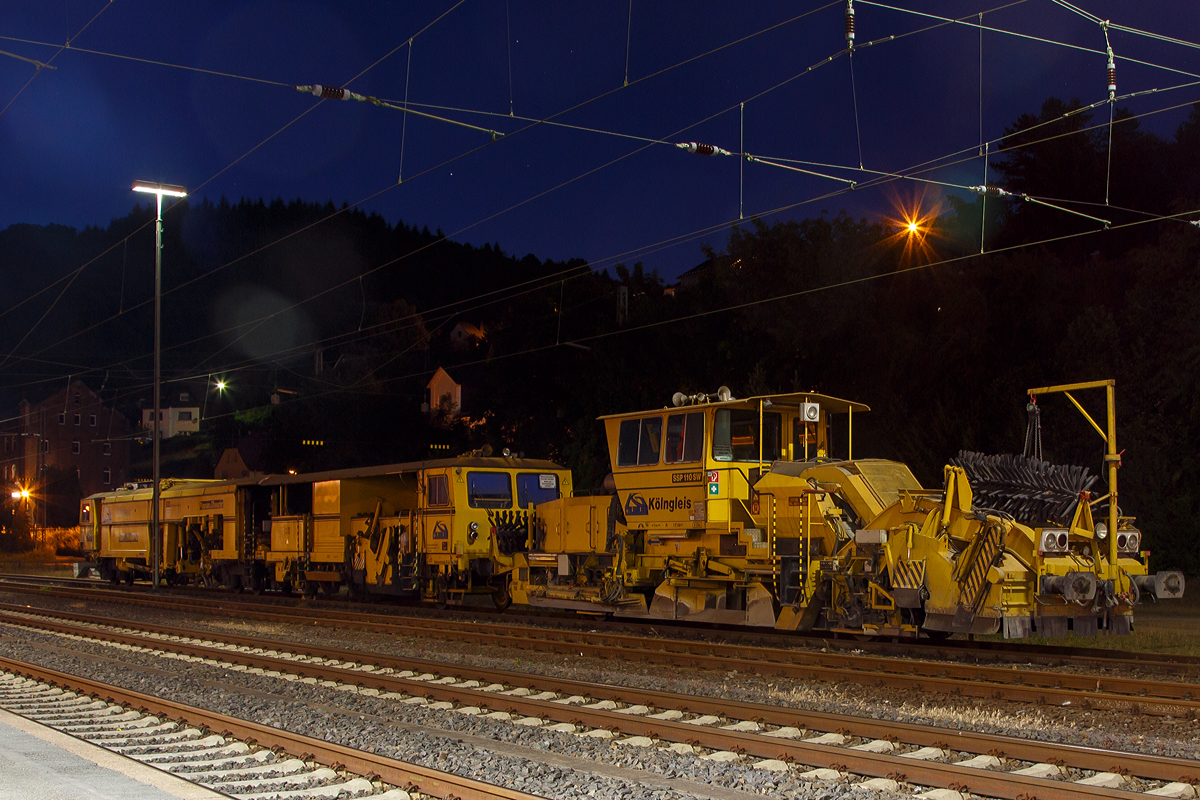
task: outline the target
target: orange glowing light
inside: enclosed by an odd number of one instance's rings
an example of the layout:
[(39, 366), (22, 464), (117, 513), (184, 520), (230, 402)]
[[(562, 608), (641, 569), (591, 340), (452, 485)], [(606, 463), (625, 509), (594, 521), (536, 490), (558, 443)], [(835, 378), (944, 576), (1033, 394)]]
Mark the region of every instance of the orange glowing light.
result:
[(902, 245), (900, 263), (906, 265), (916, 262), (934, 260), (935, 254), (931, 240), (937, 237), (935, 224), (942, 210), (940, 197), (930, 198), (926, 196), (926, 190), (921, 191), (907, 198), (893, 197), (896, 216), (885, 216), (884, 221), (893, 232), (880, 243), (886, 247)]

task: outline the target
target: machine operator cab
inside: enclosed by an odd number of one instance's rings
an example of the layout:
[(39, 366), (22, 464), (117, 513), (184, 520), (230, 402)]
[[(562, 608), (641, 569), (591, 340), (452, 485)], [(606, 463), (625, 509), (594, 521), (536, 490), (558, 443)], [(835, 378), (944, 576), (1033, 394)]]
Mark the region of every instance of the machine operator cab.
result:
[[(716, 395), (676, 395), (670, 408), (604, 417), (617, 498), (617, 521), (624, 525), (627, 552), (640, 554), (629, 563), (622, 577), (626, 587), (650, 593), (647, 613), (653, 617), (772, 627), (777, 621), (772, 599), (779, 594), (778, 557), (795, 549), (798, 538), (783, 543), (775, 536), (777, 503), (754, 489), (762, 476), (794, 461), (814, 466), (817, 458), (851, 457), (853, 413), (868, 410), (868, 406), (814, 393), (786, 393), (735, 399), (724, 386)], [(799, 509), (783, 508), (784, 515)]]
[(753, 486), (775, 461), (802, 462), (831, 457), (851, 458), (853, 413), (870, 410), (866, 405), (814, 393), (787, 393), (736, 399), (724, 387), (715, 395), (675, 395), (672, 407), (653, 411), (604, 416), (613, 475), (627, 526), (645, 530), (648, 536), (689, 536), (720, 527), (727, 536), (736, 529), (750, 530), (748, 545), (761, 537), (763, 508)]

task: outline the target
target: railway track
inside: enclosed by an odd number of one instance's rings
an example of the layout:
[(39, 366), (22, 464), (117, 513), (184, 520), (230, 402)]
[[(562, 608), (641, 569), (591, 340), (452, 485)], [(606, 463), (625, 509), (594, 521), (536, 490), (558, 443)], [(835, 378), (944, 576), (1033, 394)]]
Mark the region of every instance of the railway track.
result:
[(226, 795), (246, 800), (330, 798), (350, 796), (380, 800), (408, 800), (414, 796), (468, 800), (536, 800), (536, 796), (335, 744), (10, 659), (0, 658), (0, 708)]
[[(346, 608), (347, 603), (334, 598), (320, 601), (321, 612), (345, 621), (392, 619), (485, 623), (623, 634), (653, 626), (652, 638), (661, 639), (658, 630), (670, 630), (672, 637), (730, 644), (744, 644), (748, 639), (761, 646), (790, 650), (816, 647), (839, 652), (856, 651), (879, 656), (1026, 665), (1031, 664), (1130, 673), (1152, 672), (1200, 678), (1200, 657), (1157, 653), (1127, 653), (1101, 648), (1051, 646), (1018, 642), (959, 639), (936, 641), (925, 639), (896, 641), (841, 638), (824, 633), (784, 633), (754, 628), (721, 627), (683, 621), (610, 620), (598, 617), (584, 617), (566, 612), (523, 612), (513, 607), (502, 615), (490, 606), (438, 610), (428, 606), (377, 605), (378, 611), (358, 612)], [(313, 602), (267, 594), (250, 603), (223, 589), (166, 587), (154, 594), (143, 584), (127, 589), (112, 587), (92, 579), (0, 574), (0, 590), (33, 591), (45, 595), (57, 595), (57, 586), (70, 594), (59, 595), (118, 602), (150, 603), (160, 598), (187, 598), (226, 606), (240, 602), (243, 608), (289, 609), (304, 608), (313, 611)]]
[[(644, 635), (541, 627), (505, 623), (371, 614), (353, 612), (270, 607), (257, 603), (137, 594), (118, 598), (145, 607), (279, 623), (338, 628), (349, 625), (377, 633), (471, 642), (490, 647), (504, 647), (603, 658), (623, 658), (631, 661), (819, 681), (932, 692), (958, 696), (1046, 704), (1200, 719), (1200, 684), (1129, 677), (1115, 669), (1110, 674), (1078, 673), (984, 664), (889, 658), (846, 651), (834, 652), (681, 639), (649, 638)], [(90, 599), (111, 600), (111, 594), (98, 590), (85, 594)]]
[(787, 770), (796, 763), (810, 768), (800, 776), (813, 780), (843, 779), (847, 773), (863, 776), (880, 788), (895, 788), (902, 782), (998, 798), (1195, 797), (1192, 784), (1200, 781), (1200, 761), (1104, 750), (784, 708), (774, 706), (543, 677), (526, 674), (177, 628), (6, 608), (0, 621), (93, 643), (286, 680), (301, 681), (443, 711), (479, 716), (510, 724), (613, 740), (631, 747), (669, 745), (677, 754), (709, 751), (698, 756), (723, 761), (753, 756), (762, 769)]

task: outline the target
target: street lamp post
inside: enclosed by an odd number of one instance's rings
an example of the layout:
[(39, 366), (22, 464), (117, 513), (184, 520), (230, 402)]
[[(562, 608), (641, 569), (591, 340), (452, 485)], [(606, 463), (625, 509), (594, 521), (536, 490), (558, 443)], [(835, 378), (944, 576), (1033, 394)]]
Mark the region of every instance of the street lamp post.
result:
[(187, 191), (181, 186), (144, 181), (135, 181), (132, 191), (155, 194), (156, 198), (156, 230), (155, 251), (153, 389), (154, 394), (153, 417), (152, 484), (150, 552), (153, 588), (156, 592), (159, 585), (161, 556), (160, 507), (160, 428), (161, 400), (160, 396), (161, 264), (162, 240), (162, 199), (164, 195), (179, 198), (186, 197)]

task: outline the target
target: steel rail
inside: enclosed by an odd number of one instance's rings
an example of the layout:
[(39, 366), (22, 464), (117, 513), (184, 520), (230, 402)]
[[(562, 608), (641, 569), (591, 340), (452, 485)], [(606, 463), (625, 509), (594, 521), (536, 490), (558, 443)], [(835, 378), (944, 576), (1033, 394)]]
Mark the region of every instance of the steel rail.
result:
[[(636, 661), (722, 670), (748, 671), (770, 676), (936, 692), (989, 699), (1061, 705), (1068, 702), (1090, 708), (1176, 716), (1200, 715), (1200, 684), (1127, 678), (917, 660), (890, 660), (875, 656), (772, 648), (754, 645), (697, 642), (679, 639), (652, 639), (634, 634), (596, 633), (481, 622), (402, 618), (364, 614), (266, 610), (259, 604), (213, 601), (204, 605), (206, 613), (243, 619), (250, 615), (257, 620), (338, 628), (349, 622), (375, 632), (474, 641), (488, 645), (608, 658), (622, 657)], [(196, 611), (195, 599), (184, 601), (158, 597), (137, 599), (140, 606)]]
[[(585, 625), (590, 628), (622, 628), (651, 624), (688, 634), (729, 637), (751, 636), (758, 642), (770, 641), (779, 643), (779, 649), (790, 650), (820, 642), (822, 647), (834, 650), (859, 650), (881, 655), (920, 659), (935, 656), (1024, 664), (1030, 661), (1052, 662), (1053, 666), (1074, 666), (1125, 671), (1151, 670), (1200, 675), (1200, 657), (1174, 654), (1136, 652), (1128, 656), (1117, 655), (1122, 651), (1108, 649), (1039, 645), (1008, 641), (951, 640), (936, 642), (926, 639), (891, 641), (883, 639), (851, 640), (826, 632), (782, 632), (771, 629), (693, 623), (686, 620), (623, 618), (616, 620), (560, 615), (548, 611), (524, 612), (518, 609), (509, 613), (546, 627), (547, 623)], [(10, 585), (23, 584), (41, 594), (57, 594), (56, 590), (48, 590), (42, 581), (50, 581), (69, 588), (62, 593), (117, 602), (142, 602), (146, 595), (137, 588), (131, 591), (114, 588), (98, 589), (96, 580), (50, 577), (31, 580), (28, 576), (0, 575), (0, 592)], [(349, 619), (397, 619), (446, 621), (449, 615), (458, 614), (493, 619), (500, 613), (490, 608), (462, 607), (456, 610), (438, 612), (430, 606), (399, 615), (329, 609), (325, 613)], [(224, 599), (188, 597), (203, 602), (229, 604), (238, 602), (227, 592)], [(241, 608), (258, 609), (265, 603), (242, 603)], [(226, 590), (211, 590), (215, 595)]]
[(225, 736), (251, 742), (266, 748), (277, 748), (303, 760), (312, 760), (335, 769), (343, 769), (401, 787), (411, 786), (421, 793), (440, 798), (457, 798), (461, 800), (540, 800), (537, 796), (336, 744), (175, 702), (21, 661), (0, 657), (0, 669), (19, 675), (100, 698), (108, 702), (131, 707), (162, 718), (179, 720), (188, 725), (217, 732)]
[[(1200, 761), (1037, 741), (993, 734), (933, 728), (925, 725), (869, 719), (762, 704), (623, 687), (454, 664), (190, 629), (136, 623), (126, 626), (161, 635), (220, 641), (239, 647), (267, 651), (286, 650), (296, 654), (354, 664), (365, 664), (521, 686), (663, 709), (722, 715), (728, 718), (813, 730), (837, 731), (867, 739), (893, 739), (917, 746), (930, 746), (1034, 762), (1054, 761), (1070, 767), (1101, 772), (1128, 772), (1144, 779), (1191, 782), (1200, 781)], [(732, 732), (684, 723), (648, 719), (612, 711), (592, 709), (368, 672), (346, 667), (298, 661), (271, 656), (87, 628), (47, 619), (21, 620), (36, 627), (254, 667), (471, 706), (480, 705), (527, 716), (685, 742), (693, 741), (718, 749), (737, 749), (764, 758), (792, 759), (818, 768), (847, 763), (841, 756), (860, 752), (770, 738), (759, 735)], [(907, 765), (909, 776), (920, 762), (892, 755), (899, 760), (890, 766)], [(959, 767), (958, 777), (974, 776), (978, 769)], [(87, 624), (114, 625), (112, 620), (94, 617)], [(885, 778), (891, 772), (862, 773)], [(1049, 780), (1054, 785), (1077, 786)]]

